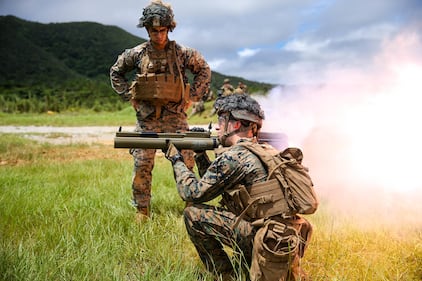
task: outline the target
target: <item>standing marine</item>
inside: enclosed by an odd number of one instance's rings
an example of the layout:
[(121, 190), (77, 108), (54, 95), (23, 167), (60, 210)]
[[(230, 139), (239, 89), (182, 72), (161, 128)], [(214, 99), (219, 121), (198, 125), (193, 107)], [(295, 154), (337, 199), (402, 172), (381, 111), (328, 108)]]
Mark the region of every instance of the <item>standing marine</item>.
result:
[[(306, 280), (306, 274), (301, 270), (300, 263), (310, 239), (312, 228), (311, 224), (287, 206), (287, 199), (282, 193), (282, 188), (277, 184), (274, 189), (269, 189), (267, 179), (270, 172), (260, 158), (247, 147), (257, 147), (270, 151), (275, 150), (270, 145), (257, 143), (257, 139), (264, 117), (264, 113), (257, 101), (245, 94), (223, 96), (218, 101), (218, 124), (216, 128), (220, 143), (227, 148), (217, 155), (212, 163), (204, 151), (196, 153), (195, 159), (200, 177), (199, 180), (185, 163), (183, 157), (174, 145), (170, 143), (166, 153), (166, 158), (171, 161), (178, 192), (182, 200), (191, 203), (184, 209), (183, 216), (187, 232), (199, 255), (206, 269), (218, 276), (219, 280), (241, 280), (242, 271), (253, 281), (267, 281)], [(208, 202), (221, 196), (220, 206)], [(264, 194), (258, 201), (252, 197), (259, 193)], [(232, 248), (232, 255), (227, 254), (225, 246)], [(310, 212), (317, 210), (314, 205)]]
[(230, 79), (226, 78), (225, 78), (223, 82), (223, 84), (220, 88), (220, 96), (225, 96), (233, 94), (234, 90), (235, 90), (231, 83), (230, 84)]
[[(148, 33), (149, 41), (126, 50), (118, 56), (117, 61), (110, 67), (110, 78), (112, 87), (122, 99), (131, 103), (136, 113), (136, 127), (135, 131), (140, 132), (146, 131), (155, 132), (181, 132), (189, 130), (186, 111), (191, 103), (200, 101), (209, 87), (211, 75), (211, 71), (209, 66), (202, 55), (196, 50), (169, 40), (168, 33), (174, 30), (176, 24), (171, 6), (159, 0), (155, 0), (143, 9), (142, 15), (137, 26), (141, 28), (145, 27)], [(150, 216), (152, 173), (156, 149), (131, 149), (129, 153), (133, 154), (134, 164), (132, 188), (134, 205), (137, 209), (137, 219), (142, 220)], [(194, 167), (193, 152), (185, 149), (182, 153), (189, 171)], [(193, 85), (188, 84), (187, 71), (193, 74)], [(135, 70), (136, 76), (133, 81), (129, 81), (128, 75)]]
[(210, 112), (207, 117), (211, 117), (215, 115), (217, 112), (218, 108), (216, 107), (218, 104), (217, 100), (222, 97), (224, 97), (233, 94), (235, 89), (234, 88), (230, 82), (230, 79), (226, 78), (223, 80), (223, 84), (220, 88), (217, 93), (217, 99), (213, 106), (212, 110)]
[(240, 81), (239, 83), (238, 81), (238, 86), (236, 88), (233, 92), (235, 94), (248, 94), (247, 87), (244, 83)]

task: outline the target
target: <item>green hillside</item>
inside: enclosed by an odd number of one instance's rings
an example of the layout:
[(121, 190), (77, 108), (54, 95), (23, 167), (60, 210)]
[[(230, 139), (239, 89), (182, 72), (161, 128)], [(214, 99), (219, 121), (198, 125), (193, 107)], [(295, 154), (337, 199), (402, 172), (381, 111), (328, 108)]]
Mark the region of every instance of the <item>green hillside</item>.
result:
[[(125, 106), (111, 88), (108, 75), (110, 67), (122, 51), (145, 41), (145, 39), (133, 35), (115, 26), (106, 26), (98, 23), (90, 22), (56, 23), (44, 24), (26, 21), (13, 16), (0, 16), (0, 59), (3, 64), (0, 70), (0, 112), (43, 112), (48, 110), (59, 111), (73, 109), (86, 108), (98, 110), (118, 110)], [(272, 85), (247, 80), (237, 77), (231, 77), (213, 71), (212, 82), (212, 89), (216, 89), (221, 85), (224, 78), (229, 77), (234, 85), (239, 81), (244, 81), (251, 91), (266, 92)]]

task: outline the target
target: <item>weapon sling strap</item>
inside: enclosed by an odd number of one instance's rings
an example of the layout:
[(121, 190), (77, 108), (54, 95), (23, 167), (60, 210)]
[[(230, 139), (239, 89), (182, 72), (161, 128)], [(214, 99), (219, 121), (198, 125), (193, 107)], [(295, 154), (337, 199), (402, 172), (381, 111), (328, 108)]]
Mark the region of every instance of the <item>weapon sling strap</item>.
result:
[(173, 51), (173, 55), (176, 61), (176, 64), (178, 72), (182, 85), (182, 97), (187, 105), (185, 109), (187, 109), (188, 106), (190, 102), (189, 101), (190, 84), (188, 83), (185, 85), (182, 73), (180, 67), (181, 64), (177, 55), (176, 50), (176, 45), (174, 42)]
[[(174, 76), (173, 62), (175, 63), (177, 68), (180, 81), (182, 86), (181, 85), (182, 91), (182, 97), (185, 101), (186, 103), (186, 96), (185, 98), (186, 92), (183, 77), (180, 66), (180, 62), (177, 56), (176, 49), (176, 45), (175, 41), (171, 41), (170, 43), (170, 47), (172, 50), (172, 56), (171, 58), (167, 57), (167, 58), (169, 62), (169, 68), (170, 74)], [(161, 106), (156, 106), (156, 118), (158, 118), (161, 114)]]

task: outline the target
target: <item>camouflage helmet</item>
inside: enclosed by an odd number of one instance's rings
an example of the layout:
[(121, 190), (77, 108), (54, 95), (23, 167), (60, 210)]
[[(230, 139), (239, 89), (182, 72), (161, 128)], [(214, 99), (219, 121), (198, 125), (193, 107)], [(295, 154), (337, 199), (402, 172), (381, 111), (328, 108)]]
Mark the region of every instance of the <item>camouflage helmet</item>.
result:
[(249, 96), (244, 94), (235, 94), (222, 97), (216, 101), (215, 107), (218, 108), (218, 115), (221, 115), (225, 113), (229, 113), (234, 119), (239, 120), (244, 120), (252, 122), (257, 124), (259, 129), (262, 125), (262, 120), (265, 119), (264, 112), (257, 101)]
[(141, 18), (139, 20), (139, 24), (136, 26), (140, 28), (144, 27), (148, 28), (151, 27), (160, 27), (158, 26), (168, 27), (171, 32), (176, 26), (176, 22), (174, 21), (174, 17), (172, 9), (170, 5), (164, 3), (160, 0), (156, 0), (151, 2), (148, 6), (143, 9), (143, 13)]

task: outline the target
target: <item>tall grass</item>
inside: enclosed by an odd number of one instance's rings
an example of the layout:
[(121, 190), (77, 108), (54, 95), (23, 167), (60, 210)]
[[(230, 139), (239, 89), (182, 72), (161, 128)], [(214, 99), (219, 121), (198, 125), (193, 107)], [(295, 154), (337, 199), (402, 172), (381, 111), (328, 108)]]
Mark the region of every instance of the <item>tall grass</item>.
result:
[[(170, 166), (167, 160), (158, 154), (153, 180), (152, 219), (142, 224), (136, 223), (133, 208), (130, 203), (131, 193), (130, 187), (132, 166), (130, 155), (124, 150), (115, 150), (110, 147), (101, 145), (78, 145), (56, 146), (40, 144), (9, 135), (0, 135), (0, 280), (158, 280), (198, 280), (200, 275), (206, 280), (214, 280), (206, 273), (187, 235), (181, 216), (184, 205), (177, 195)], [(422, 280), (422, 255), (421, 232), (420, 226), (395, 224), (391, 225), (374, 224), (370, 227), (362, 227), (347, 218), (337, 216), (322, 204), (321, 208), (316, 214), (309, 217), (315, 227), (311, 244), (303, 260), (303, 267), (316, 280)]]
[[(0, 169), (0, 179), (1, 193), (0, 202), (1, 218), (0, 222), (1, 236), (0, 273), (3, 280), (194, 280), (199, 265), (185, 233), (184, 226), (180, 215), (184, 205), (177, 197), (171, 179), (171, 174), (158, 169), (155, 178), (161, 178), (160, 182), (154, 184), (154, 196), (152, 202), (154, 210), (154, 218), (142, 225), (135, 223), (134, 210), (130, 203), (130, 188), (131, 166), (126, 156), (118, 152), (113, 159), (104, 159), (100, 152), (108, 153), (107, 148), (96, 149), (97, 159), (86, 160), (80, 157), (81, 151), (91, 149), (85, 146), (61, 147), (50, 156), (44, 152), (50, 147), (27, 143), (26, 147), (20, 147), (28, 157), (24, 157), (17, 147), (7, 151), (8, 156), (4, 160), (5, 150), (2, 151), (2, 163), (19, 163), (15, 165), (3, 165)], [(169, 164), (162, 159), (157, 164), (164, 166)]]

